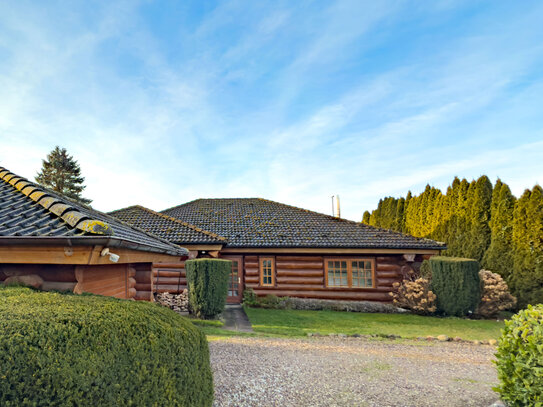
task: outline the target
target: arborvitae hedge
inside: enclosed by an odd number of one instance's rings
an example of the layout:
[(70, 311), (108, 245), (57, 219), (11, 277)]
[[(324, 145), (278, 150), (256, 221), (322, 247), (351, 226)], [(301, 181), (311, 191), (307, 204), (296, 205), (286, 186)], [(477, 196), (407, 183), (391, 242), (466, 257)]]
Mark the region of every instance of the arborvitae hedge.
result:
[(130, 301), (91, 295), (70, 295), (47, 292), (37, 292), (28, 288), (0, 286), (0, 406), (11, 406), (211, 406), (213, 399), (213, 385), (207, 341), (203, 333), (186, 319), (166, 308), (151, 303)]
[(526, 190), (518, 201), (514, 211), (513, 222), (513, 242), (514, 246), (513, 263), (513, 274), (510, 279), (513, 290), (521, 307), (531, 304), (543, 303), (543, 189), (537, 185), (531, 190)]
[(519, 305), (543, 303), (543, 191), (538, 184), (531, 190), (527, 190), (518, 201), (512, 194), (508, 186), (499, 179), (493, 188), (487, 176), (483, 176), (471, 182), (464, 179), (455, 178), (444, 195), (439, 189), (427, 186), (421, 195), (413, 196), (409, 191), (405, 199), (388, 197), (381, 200), (376, 210), (369, 215), (364, 215), (363, 222), (372, 225), (445, 242), (448, 248), (442, 255), (473, 258), (482, 263), (483, 267), (499, 274), (505, 279), (514, 294), (519, 300)]
[(480, 292), (479, 263), (471, 259), (456, 258), (439, 256), (435, 256), (430, 259), (430, 265), (432, 274), (431, 289), (437, 297), (437, 311), (452, 316), (463, 316), (467, 315), (471, 312), (475, 312), (480, 299)]
[(231, 271), (231, 261), (218, 259), (194, 259), (185, 262), (185, 266), (189, 295), (189, 302), (196, 315), (203, 318), (209, 318), (219, 314), (224, 310), (227, 295), (229, 275)]

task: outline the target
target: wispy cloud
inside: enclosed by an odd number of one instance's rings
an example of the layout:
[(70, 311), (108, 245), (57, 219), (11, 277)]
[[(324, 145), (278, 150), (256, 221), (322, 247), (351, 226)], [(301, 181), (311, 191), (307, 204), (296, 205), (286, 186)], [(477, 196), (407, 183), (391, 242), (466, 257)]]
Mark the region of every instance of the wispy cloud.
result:
[(340, 194), (344, 216), (359, 220), (363, 210), (373, 208), (380, 197), (422, 189), (427, 182), (444, 188), (454, 175), (475, 177), (485, 173), (511, 183), (516, 192), (543, 180), (541, 163), (543, 123), (538, 107), (543, 103), (542, 5), (529, 1), (521, 12), (512, 5), (488, 6), (456, 1), (423, 7), (404, 2), (261, 2), (227, 1), (210, 5), (196, 2), (173, 5), (126, 1), (75, 5), (19, 3), (0, 7), (0, 165), (32, 178), (48, 151), (60, 143), (79, 159), (88, 185), (86, 193), (98, 209), (109, 210), (136, 203), (159, 209), (200, 197), (261, 196), (329, 213), (329, 195)]

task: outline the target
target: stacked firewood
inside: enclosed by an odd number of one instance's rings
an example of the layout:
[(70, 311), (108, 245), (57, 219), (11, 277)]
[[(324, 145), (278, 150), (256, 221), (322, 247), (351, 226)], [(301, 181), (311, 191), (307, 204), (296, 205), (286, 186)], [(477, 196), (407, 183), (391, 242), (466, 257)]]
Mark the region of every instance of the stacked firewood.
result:
[(177, 312), (186, 312), (189, 310), (188, 293), (187, 289), (184, 289), (182, 293), (178, 294), (174, 294), (166, 292), (156, 294), (155, 297), (156, 301), (162, 305), (167, 307)]

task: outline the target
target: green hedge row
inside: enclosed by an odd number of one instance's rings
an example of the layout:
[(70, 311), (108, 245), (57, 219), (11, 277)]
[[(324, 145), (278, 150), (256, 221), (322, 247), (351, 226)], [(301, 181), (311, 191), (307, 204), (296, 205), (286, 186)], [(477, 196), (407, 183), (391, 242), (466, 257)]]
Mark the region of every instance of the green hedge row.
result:
[(437, 297), (436, 303), (438, 312), (453, 316), (463, 316), (475, 312), (480, 300), (480, 291), (479, 264), (476, 260), (450, 257), (435, 256), (430, 259), (430, 264), (432, 276), (431, 285), (431, 289)]
[(225, 306), (228, 288), (229, 276), (231, 269), (231, 261), (218, 259), (194, 259), (185, 262), (185, 266), (189, 297), (189, 302), (194, 313), (201, 318), (210, 318), (222, 312)]
[(7, 406), (212, 406), (213, 386), (207, 341), (203, 333), (187, 320), (168, 309), (151, 303), (130, 301), (91, 295), (71, 295), (34, 291), (28, 288), (0, 286), (0, 393), (0, 405)]

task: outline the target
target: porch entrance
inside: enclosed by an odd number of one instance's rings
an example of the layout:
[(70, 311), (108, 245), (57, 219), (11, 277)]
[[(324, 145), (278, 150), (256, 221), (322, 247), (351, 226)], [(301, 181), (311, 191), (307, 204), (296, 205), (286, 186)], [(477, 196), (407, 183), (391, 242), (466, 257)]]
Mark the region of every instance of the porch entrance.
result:
[(239, 304), (242, 299), (243, 284), (242, 283), (242, 257), (228, 257), (224, 256), (223, 259), (229, 260), (232, 262), (232, 266), (231, 271), (229, 277), (229, 281), (227, 299), (227, 303), (232, 304)]

